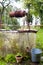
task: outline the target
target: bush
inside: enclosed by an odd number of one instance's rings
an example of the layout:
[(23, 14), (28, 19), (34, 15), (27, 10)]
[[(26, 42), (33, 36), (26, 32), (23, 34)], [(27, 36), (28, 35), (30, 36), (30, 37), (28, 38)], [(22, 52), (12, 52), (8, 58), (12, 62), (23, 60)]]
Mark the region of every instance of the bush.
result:
[(16, 61), (15, 56), (14, 54), (7, 54), (5, 58), (5, 61), (8, 62), (15, 62)]
[(4, 60), (6, 59), (2, 56), (0, 56), (0, 60), (6, 61)]
[(0, 61), (0, 65), (6, 65), (6, 62), (2, 61)]

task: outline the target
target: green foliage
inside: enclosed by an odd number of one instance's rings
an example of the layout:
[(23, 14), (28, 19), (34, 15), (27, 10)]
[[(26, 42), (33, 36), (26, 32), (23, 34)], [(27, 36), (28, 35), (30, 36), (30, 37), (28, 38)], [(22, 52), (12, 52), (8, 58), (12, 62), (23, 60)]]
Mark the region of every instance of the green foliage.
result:
[(14, 54), (7, 54), (5, 58), (5, 61), (8, 62), (15, 62), (16, 61), (15, 56)]
[(42, 65), (43, 65), (43, 61), (42, 63), (39, 64)]
[(10, 26), (10, 29), (15, 30), (21, 27), (20, 26), (20, 25), (16, 18), (12, 18), (11, 21), (11, 25), (13, 26)]
[[(0, 18), (2, 22), (2, 24), (6, 24), (2, 26), (3, 29), (7, 29), (8, 31), (9, 29), (16, 30), (17, 29), (20, 28), (20, 25), (16, 18), (11, 18), (9, 17), (9, 12), (13, 10), (13, 7), (11, 5), (9, 5), (10, 4), (10, 0), (4, 0), (4, 3), (3, 3), (3, 0), (2, 0), (3, 5), (0, 3), (2, 5), (2, 7), (0, 7), (0, 16), (1, 18)], [(8, 1), (8, 3), (6, 3)], [(5, 4), (6, 3), (6, 5)], [(8, 3), (9, 3), (9, 4)], [(8, 5), (7, 4), (8, 4)], [(5, 6), (4, 5), (5, 5)], [(7, 5), (7, 6), (6, 6)]]
[[(7, 57), (7, 60), (6, 61), (2, 59), (2, 60), (0, 60), (0, 65), (13, 65), (14, 64), (15, 65), (15, 62), (11, 61), (14, 60), (14, 58), (12, 58), (12, 55), (14, 57), (15, 55), (13, 55), (12, 54), (10, 55), (9, 53)], [(28, 56), (27, 56), (24, 58), (25, 62), (23, 62), (23, 65), (28, 65), (29, 64), (30, 65), (31, 62), (29, 62), (30, 60), (28, 59)], [(41, 61), (39, 65), (43, 65), (43, 62)], [(9, 59), (10, 61), (8, 62), (8, 58), (11, 58)], [(10, 60), (12, 58), (12, 60)], [(1, 56), (0, 56), (1, 57)], [(4, 57), (5, 58), (5, 57)], [(6, 62), (7, 61), (7, 62)], [(21, 65), (21, 64), (20, 64)]]
[(12, 65), (14, 64), (9, 64)]
[(4, 57), (2, 56), (0, 56), (0, 60), (4, 60)]
[(17, 53), (16, 56), (22, 56), (22, 53)]
[(36, 15), (34, 16), (39, 16), (41, 19), (41, 24), (43, 24), (43, 0), (25, 0), (23, 1), (25, 6), (23, 7), (30, 9), (30, 13)]
[(0, 65), (6, 65), (6, 62), (4, 61), (0, 61)]
[(32, 24), (32, 16), (33, 15), (29, 14), (27, 16), (27, 22), (30, 23), (31, 22)]
[(43, 33), (43, 29), (39, 29), (38, 33), (37, 31), (36, 43), (36, 47), (37, 47), (43, 50), (43, 35), (42, 37)]

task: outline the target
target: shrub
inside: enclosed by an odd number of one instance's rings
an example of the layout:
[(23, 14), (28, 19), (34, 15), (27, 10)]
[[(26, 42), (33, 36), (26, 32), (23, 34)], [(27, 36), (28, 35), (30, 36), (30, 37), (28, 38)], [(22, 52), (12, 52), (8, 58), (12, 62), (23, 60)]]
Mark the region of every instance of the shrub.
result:
[(6, 62), (2, 61), (0, 61), (0, 65), (6, 65)]
[(3, 61), (6, 59), (2, 56), (0, 56), (0, 60), (4, 60)]
[(5, 58), (5, 61), (8, 62), (15, 62), (16, 61), (15, 56), (14, 54), (7, 54)]

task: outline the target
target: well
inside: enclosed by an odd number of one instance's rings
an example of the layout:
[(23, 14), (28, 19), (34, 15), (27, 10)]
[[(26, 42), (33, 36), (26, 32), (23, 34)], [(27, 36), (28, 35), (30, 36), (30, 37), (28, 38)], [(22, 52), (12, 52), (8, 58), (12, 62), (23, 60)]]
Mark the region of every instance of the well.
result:
[(1, 53), (0, 54), (3, 55), (7, 54), (8, 53), (17, 53), (18, 51), (22, 51), (21, 52), (25, 50), (26, 47), (29, 47), (30, 49), (35, 47), (36, 45), (36, 41), (35, 43), (36, 37), (36, 35), (37, 31), (35, 30), (19, 30), (15, 31), (9, 30), (11, 31), (5, 30), (0, 30), (0, 45), (1, 43), (0, 47), (0, 51)]

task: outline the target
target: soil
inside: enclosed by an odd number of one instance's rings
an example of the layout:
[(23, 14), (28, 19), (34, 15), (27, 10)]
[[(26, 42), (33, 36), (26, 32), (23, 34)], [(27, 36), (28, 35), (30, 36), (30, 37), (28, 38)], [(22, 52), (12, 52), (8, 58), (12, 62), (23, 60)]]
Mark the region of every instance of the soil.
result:
[(20, 63), (16, 63), (13, 65), (42, 65), (39, 63), (34, 63), (28, 60), (29, 61), (24, 61)]
[(34, 63), (29, 60), (27, 61), (23, 61), (19, 63), (15, 62), (16, 63), (9, 63), (6, 65), (11, 65), (9, 64), (14, 65), (43, 65), (43, 63)]

